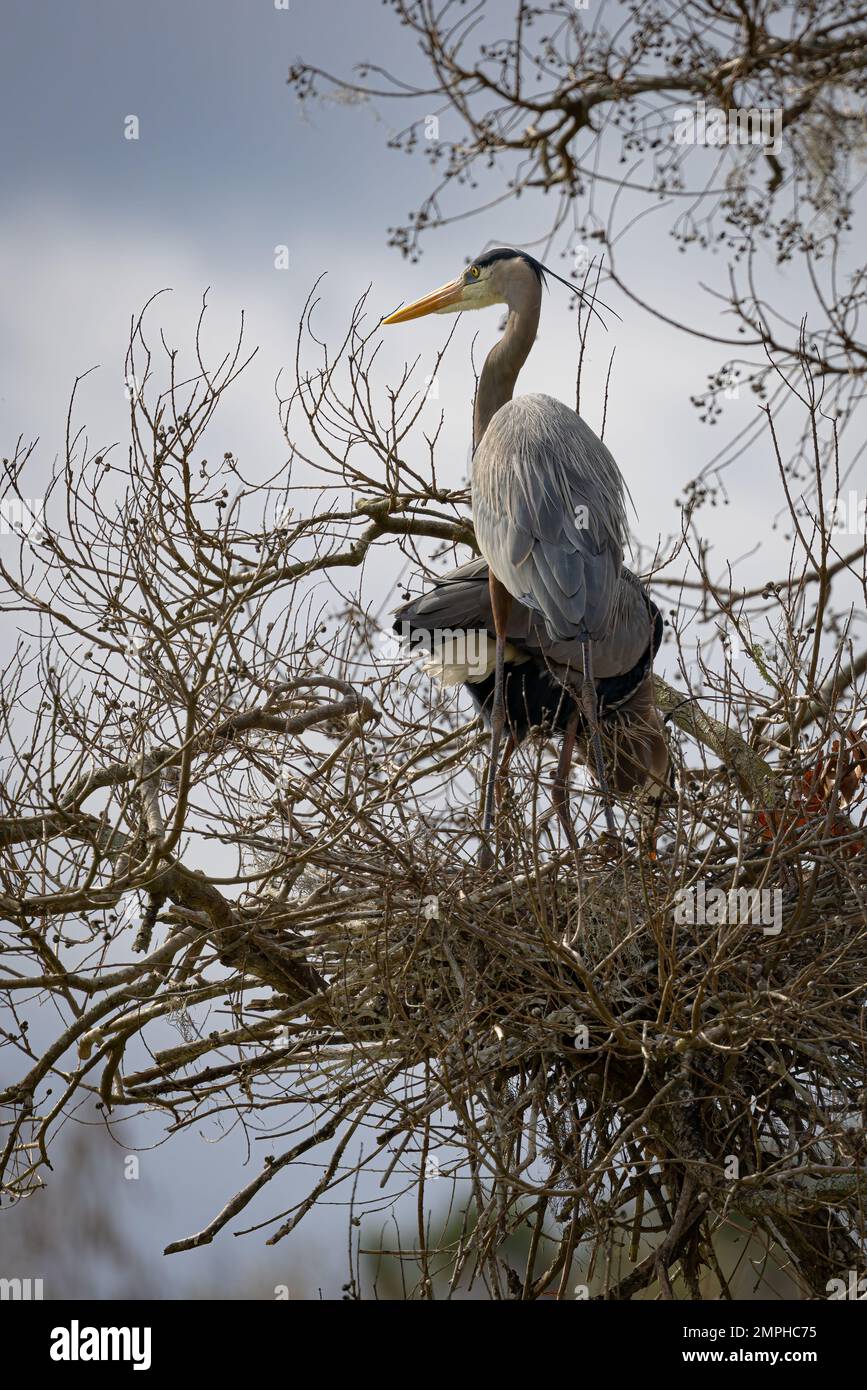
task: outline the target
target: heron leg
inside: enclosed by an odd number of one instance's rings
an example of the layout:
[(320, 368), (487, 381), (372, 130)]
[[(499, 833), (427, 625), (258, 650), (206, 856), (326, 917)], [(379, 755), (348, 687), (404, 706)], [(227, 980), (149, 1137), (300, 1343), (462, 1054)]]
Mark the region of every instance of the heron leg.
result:
[(593, 671), (590, 638), (582, 638), (583, 678), (581, 689), (581, 698), (583, 710), (590, 734), (590, 744), (593, 756), (596, 775), (602, 795), (607, 829), (612, 836), (616, 834), (616, 824), (614, 820), (608, 783), (603, 760), (598, 714), (598, 706)]
[(569, 845), (574, 850), (578, 848), (569, 805), (568, 779), (575, 746), (580, 713), (577, 707), (574, 714), (569, 720), (563, 740), (552, 790), (552, 800), (558, 817), (565, 831)]
[(505, 726), (505, 703), (504, 680), (506, 630), (513, 597), (491, 573), (489, 581), (496, 638), (495, 681), (491, 719), (491, 735), (490, 758), (487, 776), (482, 829), (483, 841), (479, 855), (479, 865), (482, 869), (491, 867), (494, 857), (491, 845), (491, 834), (493, 826), (499, 751)]
[(513, 755), (516, 749), (517, 743), (511, 731), (509, 731), (497, 774), (495, 786), (495, 810), (498, 815), (506, 793), (508, 769)]
[[(508, 780), (507, 776), (510, 763), (518, 743), (510, 729), (507, 738), (503, 754), (496, 777), (495, 790), (495, 814), (498, 821), (501, 817), (502, 809), (508, 789)], [(504, 858), (506, 863), (512, 862), (512, 848), (510, 838), (505, 839)]]

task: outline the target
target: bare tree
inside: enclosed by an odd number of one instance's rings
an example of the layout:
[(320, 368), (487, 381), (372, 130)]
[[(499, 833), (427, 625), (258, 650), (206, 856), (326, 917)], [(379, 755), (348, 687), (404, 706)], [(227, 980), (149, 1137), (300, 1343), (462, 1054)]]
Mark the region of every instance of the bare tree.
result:
[[(336, 97), (347, 103), (396, 107), (403, 124), (389, 138), (390, 149), (431, 160), (432, 190), (406, 223), (389, 229), (389, 242), (414, 261), (436, 230), (453, 223), (503, 229), (514, 202), (534, 202), (542, 260), (559, 253), (576, 282), (584, 280), (591, 256), (603, 265), (602, 289), (613, 283), (629, 303), (690, 336), (720, 346), (720, 364), (692, 397), (703, 419), (716, 424), (730, 395), (751, 390), (779, 415), (793, 413), (787, 383), (804, 353), (824, 386), (824, 409), (836, 413), (840, 434), (850, 425), (863, 396), (867, 350), (861, 325), (867, 288), (860, 244), (850, 238), (864, 181), (867, 150), (867, 8), (850, 0), (699, 0), (695, 3), (620, 4), (613, 0), (496, 3), (492, 0), (392, 0), (398, 55), (418, 49), (424, 76), (414, 78), (419, 62), (359, 62), (351, 75), (335, 74), (299, 59), (289, 70), (289, 83), (300, 102)], [(683, 271), (701, 309), (687, 320), (656, 294), (649, 277), (622, 269), (627, 247), (660, 219), (684, 256)], [(721, 446), (688, 490), (694, 509), (717, 499), (724, 468), (762, 439), (760, 420)], [(797, 276), (798, 311), (782, 300), (774, 269), (783, 265)], [(799, 434), (784, 448), (794, 477), (811, 450), (811, 439)], [(826, 482), (834, 460), (833, 448), (823, 458)], [(850, 470), (863, 453), (858, 437)]]
[[(842, 553), (828, 516), (803, 520), (792, 498), (792, 557), (786, 573), (754, 594), (723, 588), (709, 577), (689, 519), (654, 566), (657, 585), (676, 562), (680, 605), (667, 640), (681, 645), (681, 689), (657, 680), (657, 698), (670, 717), (678, 775), (655, 856), (637, 838), (638, 806), (623, 803), (624, 837), (615, 849), (598, 841), (592, 788), (581, 799), (587, 837), (577, 854), (560, 844), (545, 785), (551, 754), (543, 738), (524, 747), (500, 829), (511, 855), (506, 874), (480, 877), (473, 862), (484, 732), (392, 643), (388, 616), (376, 618), (364, 582), (372, 557), (404, 557), (427, 574), (474, 541), (465, 493), (442, 488), (416, 367), (394, 387), (383, 381), (363, 300), (335, 351), (314, 333), (315, 293), (300, 324), (293, 389), (280, 402), (291, 476), (250, 484), (232, 451), (209, 461), (202, 438), (246, 362), (242, 341), (210, 363), (202, 317), (190, 367), (172, 350), (151, 354), (143, 316), (134, 324), (126, 367), (131, 389), (129, 456), (92, 452), (71, 408), (66, 451), (39, 517), (5, 550), (1, 576), (22, 637), (3, 674), (2, 993), (5, 998), (2, 1190), (18, 1202), (41, 1186), (63, 1117), (96, 1100), (108, 1127), (139, 1111), (165, 1117), (166, 1135), (216, 1119), (266, 1146), (255, 1175), (201, 1231), (178, 1238), (169, 1253), (207, 1244), (269, 1187), (268, 1241), (281, 1241), (320, 1202), (346, 1201), (352, 1236), (348, 1297), (364, 1297), (369, 1222), (410, 1198), (413, 1230), (395, 1238), (408, 1296), (479, 1287), (495, 1298), (571, 1297), (577, 1279), (596, 1297), (726, 1296), (732, 1285), (719, 1242), (733, 1225), (750, 1231), (761, 1252), (755, 1288), (780, 1267), (809, 1298), (858, 1264), (863, 1244), (864, 1132), (863, 984), (867, 962), (863, 834), (852, 818), (864, 773), (865, 655), (850, 645), (834, 584), (865, 586), (864, 541)], [(808, 352), (786, 387), (804, 411), (817, 475), (835, 435)], [(34, 452), (22, 443), (4, 463), (7, 496), (26, 510)], [(313, 1164), (308, 1190), (287, 1206), (278, 1175)], [(727, 630), (724, 659), (704, 662), (693, 633)], [(841, 639), (829, 657), (821, 635), (832, 613)]]

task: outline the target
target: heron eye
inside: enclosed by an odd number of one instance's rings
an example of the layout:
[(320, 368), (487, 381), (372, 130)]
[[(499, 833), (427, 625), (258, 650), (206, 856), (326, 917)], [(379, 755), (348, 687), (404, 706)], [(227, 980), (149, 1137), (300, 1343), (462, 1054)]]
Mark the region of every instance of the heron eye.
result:
[(468, 273), (470, 277), (475, 280), (478, 280), (480, 276), (480, 270), (478, 266), (473, 265), (469, 268)]

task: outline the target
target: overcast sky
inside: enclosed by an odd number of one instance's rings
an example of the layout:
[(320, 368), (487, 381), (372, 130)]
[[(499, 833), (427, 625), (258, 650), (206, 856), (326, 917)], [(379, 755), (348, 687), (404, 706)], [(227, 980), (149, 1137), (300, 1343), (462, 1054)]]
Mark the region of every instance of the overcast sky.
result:
[[(75, 377), (98, 365), (81, 390), (78, 417), (96, 446), (123, 440), (127, 418), (122, 362), (131, 318), (158, 289), (172, 288), (152, 309), (152, 329), (187, 351), (204, 291), (210, 292), (207, 340), (214, 350), (230, 341), (242, 310), (259, 356), (220, 410), (212, 448), (232, 449), (252, 477), (270, 475), (286, 460), (272, 392), (275, 377), (291, 368), (298, 314), (316, 277), (327, 271), (318, 325), (322, 337), (338, 337), (352, 305), (369, 284), (371, 312), (378, 316), (452, 277), (470, 256), (489, 244), (531, 244), (547, 229), (548, 207), (528, 200), (435, 233), (415, 266), (387, 247), (386, 228), (401, 222), (429, 189), (430, 171), (422, 151), (411, 157), (385, 150), (389, 130), (407, 119), (397, 108), (322, 103), (301, 110), (285, 80), (289, 66), (299, 55), (339, 73), (366, 56), (408, 75), (424, 72), (409, 42), (379, 0), (292, 0), (281, 10), (270, 0), (5, 0), (0, 72), (3, 201), (0, 228), (0, 422), (4, 455), (20, 436), (39, 439), (37, 467), (43, 477), (61, 447), (68, 399)], [(671, 501), (719, 445), (688, 403), (719, 359), (716, 349), (679, 334), (611, 296), (623, 319), (595, 341), (585, 391), (587, 419), (598, 429), (609, 351), (616, 346), (606, 437), (633, 491), (641, 536), (650, 546), (676, 524)], [(202, 1285), (236, 1295), (254, 1284), (253, 1268), (278, 1283), (304, 1251), (312, 1251), (313, 1283), (337, 1292), (343, 1267), (344, 1213), (320, 1215), (290, 1252), (271, 1253), (227, 1236), (206, 1251), (162, 1262), (161, 1245), (202, 1225), (249, 1175), (240, 1138), (216, 1147), (205, 1132), (147, 1155), (136, 1195), (117, 1177), (118, 1212), (149, 1277), (169, 1294)], [(715, 313), (666, 235), (671, 219), (652, 219), (623, 247), (624, 266), (653, 303), (692, 320)], [(430, 410), (445, 412), (439, 472), (453, 484), (466, 473), (472, 387), (468, 351), (475, 332), (483, 349), (496, 337), (499, 314), (464, 316)], [(744, 460), (727, 480), (732, 500), (715, 536), (720, 557), (734, 558), (767, 542), (769, 521), (778, 503), (775, 469), (763, 448)], [(565, 291), (553, 288), (545, 303), (540, 337), (519, 386), (574, 400), (575, 322)], [(405, 356), (432, 359), (452, 323), (434, 318), (385, 331), (384, 367), (397, 371)], [(752, 398), (730, 403), (732, 431), (756, 411)], [(105, 1269), (82, 1275), (82, 1292), (105, 1287)], [(275, 246), (289, 247), (289, 270), (275, 269)], [(139, 139), (123, 137), (129, 116), (138, 118)], [(62, 1202), (57, 1210), (57, 1239), (66, 1236)], [(392, 582), (386, 556), (381, 581)]]
[[(388, 132), (407, 118), (407, 109), (387, 104), (348, 107), (332, 102), (299, 108), (285, 79), (290, 62), (301, 55), (340, 73), (364, 56), (374, 56), (402, 74), (420, 74), (419, 58), (385, 7), (373, 0), (289, 0), (285, 11), (266, 0), (152, 0), (77, 0), (71, 5), (7, 2), (2, 67), (4, 200), (2, 231), (4, 286), (0, 340), (0, 394), (4, 447), (19, 434), (39, 437), (45, 460), (57, 450), (73, 378), (98, 363), (81, 391), (79, 417), (100, 445), (123, 438), (126, 420), (122, 359), (130, 318), (157, 289), (171, 287), (150, 318), (180, 348), (188, 347), (202, 294), (210, 286), (209, 342), (227, 343), (242, 309), (259, 358), (219, 414), (220, 441), (264, 470), (285, 455), (271, 392), (275, 376), (290, 364), (297, 316), (315, 277), (327, 270), (319, 322), (324, 332), (338, 333), (355, 299), (370, 283), (372, 311), (380, 314), (446, 279), (487, 244), (528, 243), (546, 232), (548, 206), (528, 199), (434, 234), (419, 265), (408, 264), (386, 245), (385, 228), (402, 221), (429, 188), (430, 171), (422, 150), (412, 157), (385, 150)], [(597, 338), (589, 366), (586, 415), (598, 429), (608, 352), (617, 347), (606, 436), (630, 483), (645, 539), (672, 527), (671, 500), (717, 442), (700, 425), (686, 397), (700, 388), (718, 353), (621, 304), (622, 322)], [(646, 222), (621, 253), (649, 298), (670, 313), (697, 314), (696, 284), (667, 238), (669, 218)], [(440, 383), (439, 405), (447, 413), (441, 469), (457, 481), (465, 471), (470, 417), (469, 342), (478, 331), (481, 347), (494, 338), (499, 315), (465, 316)], [(574, 321), (565, 292), (555, 286), (545, 306), (540, 337), (522, 377), (521, 388), (574, 398)], [(435, 351), (451, 324), (437, 317), (385, 333), (385, 362)], [(274, 247), (289, 246), (289, 271), (274, 269)], [(138, 118), (139, 139), (124, 139), (125, 120)], [(455, 118), (445, 115), (441, 134), (454, 134)], [(754, 409), (754, 402), (735, 402), (731, 412)]]

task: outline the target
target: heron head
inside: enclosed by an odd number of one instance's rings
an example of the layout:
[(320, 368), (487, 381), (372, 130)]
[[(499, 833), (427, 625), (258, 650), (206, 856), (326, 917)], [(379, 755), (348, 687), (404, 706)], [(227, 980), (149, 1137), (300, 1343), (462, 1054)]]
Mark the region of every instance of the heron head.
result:
[(496, 304), (512, 305), (529, 294), (538, 296), (544, 283), (544, 268), (532, 257), (523, 252), (506, 248), (501, 248), (485, 253), (472, 262), (457, 278), (384, 318), (383, 324), (400, 323), (433, 313), (447, 313), (484, 308)]

